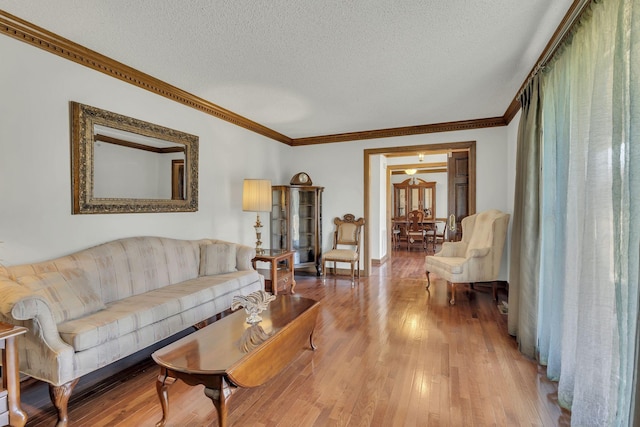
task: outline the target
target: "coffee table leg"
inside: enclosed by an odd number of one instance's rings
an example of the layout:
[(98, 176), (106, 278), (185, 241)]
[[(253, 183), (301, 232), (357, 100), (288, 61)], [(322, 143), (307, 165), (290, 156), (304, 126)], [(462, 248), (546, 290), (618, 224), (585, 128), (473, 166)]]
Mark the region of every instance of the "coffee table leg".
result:
[(166, 368), (161, 368), (161, 374), (157, 377), (156, 386), (157, 393), (161, 403), (163, 415), (161, 420), (156, 423), (156, 427), (164, 427), (168, 417), (168, 388), (177, 380), (170, 376)]
[(313, 337), (314, 339), (313, 332), (314, 331), (312, 331), (309, 338), (310, 342), (310, 346), (313, 351), (314, 351), (318, 348), (317, 347), (314, 342)]
[(204, 391), (205, 395), (211, 399), (217, 411), (218, 417), (219, 427), (227, 427), (228, 404), (231, 396), (235, 390), (236, 387), (230, 385), (224, 377), (218, 377), (219, 383), (214, 386), (216, 388), (205, 388)]

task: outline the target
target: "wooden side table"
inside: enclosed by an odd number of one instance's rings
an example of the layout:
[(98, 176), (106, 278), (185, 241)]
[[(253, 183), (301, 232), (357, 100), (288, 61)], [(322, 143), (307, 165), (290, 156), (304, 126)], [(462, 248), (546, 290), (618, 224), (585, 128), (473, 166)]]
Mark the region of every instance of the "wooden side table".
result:
[(0, 349), (2, 353), (2, 382), (0, 390), (0, 426), (10, 425), (20, 427), (25, 426), (27, 419), (27, 414), (21, 409), (20, 402), (20, 391), (18, 350), (16, 344), (16, 337), (26, 332), (27, 328), (10, 325), (6, 323), (0, 322)]
[[(261, 253), (256, 255), (252, 260), (253, 267), (261, 274), (265, 277), (265, 290), (270, 292), (274, 295), (277, 295), (279, 289), (286, 290), (287, 285), (290, 285), (290, 293), (294, 294), (295, 284), (293, 251), (264, 249)], [(259, 269), (255, 267), (257, 261), (271, 264), (269, 269)]]

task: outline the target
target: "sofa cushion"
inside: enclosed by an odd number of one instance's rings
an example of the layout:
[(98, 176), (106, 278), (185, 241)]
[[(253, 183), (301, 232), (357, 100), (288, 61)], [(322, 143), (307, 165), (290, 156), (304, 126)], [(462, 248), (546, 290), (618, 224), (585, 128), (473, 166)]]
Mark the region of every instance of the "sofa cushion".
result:
[(232, 243), (212, 243), (201, 246), (201, 255), (199, 272), (200, 276), (204, 276), (222, 274), (236, 271), (236, 245)]
[(216, 312), (212, 312), (211, 316), (229, 308), (234, 295), (247, 293), (244, 288), (255, 290), (255, 282), (260, 283), (260, 277), (256, 271), (241, 271), (213, 276), (204, 276), (130, 297), (108, 304), (106, 309), (83, 318), (70, 321), (58, 325), (58, 330), (63, 341), (73, 346), (76, 352), (85, 350), (118, 338), (170, 317), (187, 311), (214, 300), (220, 303)]
[(93, 289), (83, 271), (79, 269), (69, 269), (64, 270), (20, 277), (17, 281), (36, 294), (45, 298), (48, 303), (57, 324), (82, 317), (106, 308), (100, 297)]

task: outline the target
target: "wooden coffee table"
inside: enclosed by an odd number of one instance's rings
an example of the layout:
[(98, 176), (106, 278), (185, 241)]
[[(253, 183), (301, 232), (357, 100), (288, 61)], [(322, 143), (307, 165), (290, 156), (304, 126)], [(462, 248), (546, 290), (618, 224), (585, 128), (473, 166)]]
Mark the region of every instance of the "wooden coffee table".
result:
[(192, 386), (203, 384), (205, 395), (211, 399), (217, 410), (220, 427), (226, 427), (229, 401), (238, 387), (247, 388), (260, 386), (280, 372), (285, 367), (307, 346), (314, 350), (313, 335), (320, 303), (310, 299), (289, 295), (281, 295), (271, 302), (268, 309), (260, 314), (264, 321), (256, 325), (246, 324), (247, 313), (242, 309), (153, 353), (152, 357), (162, 370), (155, 384), (163, 411), (162, 420), (157, 423), (157, 427), (165, 426), (168, 416), (168, 388), (177, 378)]

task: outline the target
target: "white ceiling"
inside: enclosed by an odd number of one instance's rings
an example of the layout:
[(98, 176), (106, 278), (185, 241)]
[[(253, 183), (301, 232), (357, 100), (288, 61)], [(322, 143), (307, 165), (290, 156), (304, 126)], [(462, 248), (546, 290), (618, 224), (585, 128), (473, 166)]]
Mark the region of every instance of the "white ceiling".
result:
[(503, 115), (571, 4), (573, 0), (268, 0), (55, 0), (0, 0), (1, 9), (279, 132), (293, 138), (495, 117)]

